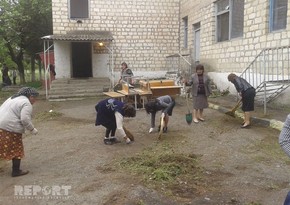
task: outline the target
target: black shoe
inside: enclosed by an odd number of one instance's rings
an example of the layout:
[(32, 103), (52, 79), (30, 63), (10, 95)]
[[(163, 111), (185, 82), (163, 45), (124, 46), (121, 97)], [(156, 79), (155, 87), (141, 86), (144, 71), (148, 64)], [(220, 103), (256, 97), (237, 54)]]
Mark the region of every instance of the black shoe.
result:
[(12, 177), (16, 177), (25, 175), (29, 173), (29, 171), (24, 171), (20, 170), (18, 171), (13, 171), (12, 173)]
[(105, 138), (104, 140), (104, 144), (108, 145), (112, 145), (113, 143), (109, 138)]
[(158, 129), (158, 133), (160, 131), (161, 127), (159, 124)]
[(163, 129), (163, 133), (167, 133), (167, 127), (164, 127)]

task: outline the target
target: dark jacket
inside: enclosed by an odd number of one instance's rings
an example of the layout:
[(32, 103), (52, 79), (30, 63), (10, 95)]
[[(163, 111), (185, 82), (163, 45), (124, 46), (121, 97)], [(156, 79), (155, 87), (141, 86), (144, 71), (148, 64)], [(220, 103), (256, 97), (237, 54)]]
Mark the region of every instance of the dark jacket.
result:
[(238, 92), (243, 94), (244, 92), (250, 88), (253, 88), (252, 85), (251, 85), (244, 79), (240, 77), (236, 77), (233, 82), (234, 85), (237, 91)]
[[(198, 89), (199, 81), (198, 76), (196, 73), (192, 75), (190, 81), (186, 83), (186, 85), (191, 86), (192, 86), (192, 96), (195, 97), (196, 97), (198, 93)], [(207, 76), (209, 75), (203, 74), (203, 79), (205, 91), (205, 95), (208, 97), (212, 92), (212, 90), (210, 84), (210, 78)]]

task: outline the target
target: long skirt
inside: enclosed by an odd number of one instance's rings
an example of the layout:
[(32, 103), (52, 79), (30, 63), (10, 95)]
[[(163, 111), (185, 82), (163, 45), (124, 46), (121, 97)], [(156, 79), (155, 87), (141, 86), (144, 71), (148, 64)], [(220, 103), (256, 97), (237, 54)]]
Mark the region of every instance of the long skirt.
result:
[(203, 109), (208, 108), (208, 100), (206, 95), (202, 94), (198, 94), (198, 95), (193, 97), (193, 108), (196, 109)]
[(23, 158), (24, 156), (24, 149), (22, 139), (22, 134), (18, 133), (11, 132), (1, 129), (0, 130), (0, 159), (11, 160), (14, 158), (19, 159)]

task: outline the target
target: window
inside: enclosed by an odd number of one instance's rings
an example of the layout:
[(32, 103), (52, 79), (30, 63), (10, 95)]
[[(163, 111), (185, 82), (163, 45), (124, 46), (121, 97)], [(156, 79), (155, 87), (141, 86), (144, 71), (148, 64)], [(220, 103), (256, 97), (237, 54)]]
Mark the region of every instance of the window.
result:
[(70, 0), (70, 18), (88, 18), (89, 16), (88, 11), (89, 9), (88, 4), (88, 0)]
[(270, 0), (270, 22), (269, 20), (270, 25), (269, 25), (271, 33), (273, 31), (284, 29), (286, 29), (287, 21), (287, 11), (288, 1), (286, 0)]
[(244, 19), (244, 0), (219, 0), (216, 4), (216, 38), (218, 42), (229, 40), (233, 38), (241, 37), (243, 35)]
[(187, 48), (188, 46), (188, 17), (184, 17), (183, 19), (184, 31), (184, 48)]

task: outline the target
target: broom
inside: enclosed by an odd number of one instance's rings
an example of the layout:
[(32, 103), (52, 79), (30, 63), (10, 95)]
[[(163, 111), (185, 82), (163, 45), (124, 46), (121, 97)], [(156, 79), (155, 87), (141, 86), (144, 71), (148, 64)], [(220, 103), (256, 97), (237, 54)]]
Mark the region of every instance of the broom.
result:
[(134, 137), (132, 133), (127, 129), (123, 126), (123, 128), (127, 137), (132, 141), (134, 141)]
[(225, 114), (231, 116), (231, 117), (235, 117), (235, 112), (239, 107), (241, 105), (242, 99), (240, 99), (235, 106), (236, 107), (233, 107), (231, 111), (226, 112)]

